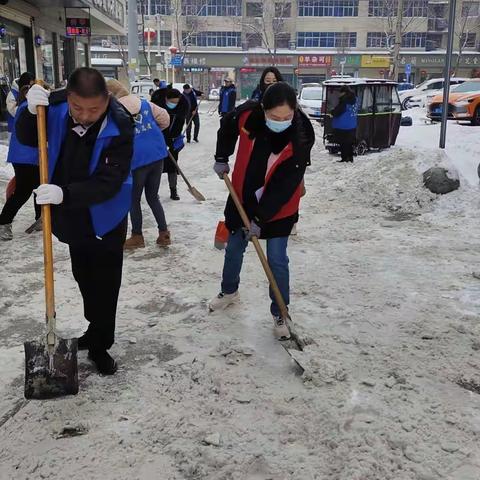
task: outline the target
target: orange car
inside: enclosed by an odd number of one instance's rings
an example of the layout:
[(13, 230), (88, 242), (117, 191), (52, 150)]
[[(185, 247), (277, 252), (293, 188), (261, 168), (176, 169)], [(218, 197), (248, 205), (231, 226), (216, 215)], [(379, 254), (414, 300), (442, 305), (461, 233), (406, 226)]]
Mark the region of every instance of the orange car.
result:
[[(480, 78), (478, 79), (472, 79), (452, 88), (449, 95), (448, 112), (448, 118), (451, 119), (471, 121), (472, 125), (480, 126)], [(441, 94), (434, 97), (428, 107), (427, 116), (433, 120), (441, 120), (443, 103), (443, 95)]]

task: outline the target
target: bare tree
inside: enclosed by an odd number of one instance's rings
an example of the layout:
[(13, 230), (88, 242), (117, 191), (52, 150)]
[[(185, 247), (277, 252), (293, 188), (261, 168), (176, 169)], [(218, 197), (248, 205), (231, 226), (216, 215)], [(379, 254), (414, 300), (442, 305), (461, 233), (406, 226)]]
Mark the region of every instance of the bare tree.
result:
[(454, 75), (456, 75), (460, 65), (461, 59), (465, 49), (469, 47), (470, 39), (470, 34), (475, 34), (480, 29), (480, 17), (478, 3), (466, 1), (461, 4), (461, 11), (457, 12), (455, 24), (455, 36), (458, 42), (458, 52), (454, 69)]
[(247, 45), (252, 44), (265, 48), (271, 58), (272, 65), (277, 64), (277, 52), (285, 39), (289, 38), (289, 34), (286, 23), (286, 19), (291, 17), (291, 12), (292, 6), (291, 1), (286, 0), (268, 1), (251, 3), (253, 11), (247, 11), (247, 19), (240, 17), (234, 19), (234, 23), (243, 27), (245, 31), (245, 38)]
[(116, 42), (115, 44), (119, 53), (122, 62), (122, 66), (125, 72), (125, 78), (129, 78), (128, 52), (125, 48), (126, 45), (122, 44), (122, 40), (126, 42), (126, 38), (127, 37), (118, 35), (114, 37)]
[[(185, 56), (195, 37), (199, 33), (200, 25), (198, 17), (205, 15), (204, 10), (207, 8), (208, 0), (172, 0), (172, 13), (174, 24), (174, 36), (177, 48), (182, 56)], [(204, 17), (206, 22), (208, 17)]]

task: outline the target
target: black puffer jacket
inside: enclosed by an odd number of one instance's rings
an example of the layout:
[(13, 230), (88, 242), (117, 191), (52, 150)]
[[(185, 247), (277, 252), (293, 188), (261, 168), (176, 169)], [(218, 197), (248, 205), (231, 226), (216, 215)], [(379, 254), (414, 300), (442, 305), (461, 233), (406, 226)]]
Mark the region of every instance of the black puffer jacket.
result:
[[(228, 162), (230, 156), (234, 153), (239, 134), (238, 120), (241, 114), (247, 111), (251, 113), (244, 127), (250, 134), (250, 138), (255, 139), (254, 148), (247, 168), (243, 190), (243, 205), (250, 219), (255, 219), (261, 228), (261, 238), (269, 238), (285, 236), (289, 235), (293, 226), (298, 220), (298, 212), (291, 216), (274, 221), (270, 221), (290, 199), (303, 180), (306, 167), (310, 164), (310, 153), (315, 140), (314, 130), (310, 121), (303, 112), (297, 110), (291, 127), (281, 133), (274, 133), (266, 127), (263, 109), (256, 101), (249, 101), (240, 106), (222, 120), (218, 135), (215, 159), (219, 162)], [(264, 184), (268, 159), (272, 153), (277, 154), (291, 141), (293, 146), (293, 155), (279, 166), (273, 174), (259, 201), (255, 194)], [(225, 210), (226, 225), (232, 231), (242, 228), (243, 224), (232, 199), (229, 197)]]

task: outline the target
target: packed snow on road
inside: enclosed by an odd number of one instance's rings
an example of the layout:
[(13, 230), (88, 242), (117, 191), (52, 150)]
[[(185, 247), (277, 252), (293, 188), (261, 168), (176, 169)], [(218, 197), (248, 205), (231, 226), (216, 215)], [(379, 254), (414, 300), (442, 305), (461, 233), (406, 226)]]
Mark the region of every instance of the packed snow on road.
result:
[[(165, 177), (159, 190), (172, 236), (172, 246), (162, 250), (155, 244), (156, 227), (149, 209), (145, 207), (145, 248), (126, 254), (117, 320), (117, 339), (112, 351), (121, 368), (113, 377), (98, 376), (83, 351), (79, 353), (80, 394), (48, 401), (23, 400), (24, 362), (23, 342), (44, 332), (42, 234), (23, 234), (33, 219), (33, 205), (25, 205), (14, 224), (14, 240), (0, 244), (0, 479), (66, 479), (248, 480), (467, 480), (480, 479), (480, 281), (471, 274), (479, 269), (479, 195), (477, 170), (480, 148), (480, 128), (449, 123), (446, 151), (438, 150), (439, 125), (425, 124), (422, 111), (413, 110), (414, 126), (401, 128), (396, 147), (356, 158), (353, 164), (341, 164), (323, 148), (321, 126), (314, 124), (317, 138), (306, 177), (307, 194), (302, 201), (298, 234), (290, 238), (291, 317), (311, 344), (298, 357), (306, 370), (302, 373), (273, 335), (266, 279), (252, 247), (247, 253), (240, 290), (241, 301), (224, 312), (208, 313), (207, 302), (218, 293), (224, 252), (214, 249), (214, 233), (227, 197), (225, 186), (212, 172), (218, 118), (202, 104), (200, 143), (188, 144), (180, 155), (180, 163), (196, 188), (206, 196), (205, 203), (197, 203), (179, 183), (180, 202), (171, 202)], [(58, 329), (65, 338), (77, 337), (86, 329), (81, 298), (71, 272), (67, 246), (54, 241)], [(458, 170), (461, 188), (441, 197), (423, 187), (422, 173), (435, 164)], [(5, 163), (6, 148), (2, 146), (0, 169), (1, 192), (13, 173)]]

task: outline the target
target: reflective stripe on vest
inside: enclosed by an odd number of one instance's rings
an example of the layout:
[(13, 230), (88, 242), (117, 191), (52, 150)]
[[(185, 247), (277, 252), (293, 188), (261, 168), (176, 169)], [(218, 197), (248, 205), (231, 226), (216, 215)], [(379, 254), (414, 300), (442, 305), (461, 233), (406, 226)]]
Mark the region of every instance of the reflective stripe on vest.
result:
[(134, 116), (135, 126), (134, 153), (132, 161), (131, 171), (150, 164), (163, 159), (168, 156), (167, 148), (164, 136), (153, 115), (151, 107), (148, 101), (142, 99), (140, 112)]
[[(255, 139), (249, 138), (249, 133), (245, 128), (246, 122), (252, 111), (248, 111), (241, 114), (239, 120), (239, 145), (234, 168), (232, 175), (232, 182), (236, 192), (243, 203), (243, 189), (247, 169), (250, 162), (255, 143)], [(266, 188), (272, 176), (278, 167), (284, 162), (293, 156), (293, 147), (290, 141), (283, 150), (278, 154), (271, 154), (268, 161), (264, 185), (262, 191)], [(277, 214), (268, 221), (270, 222), (291, 216), (298, 212), (302, 189), (303, 182), (302, 182), (287, 203), (283, 205)]]

